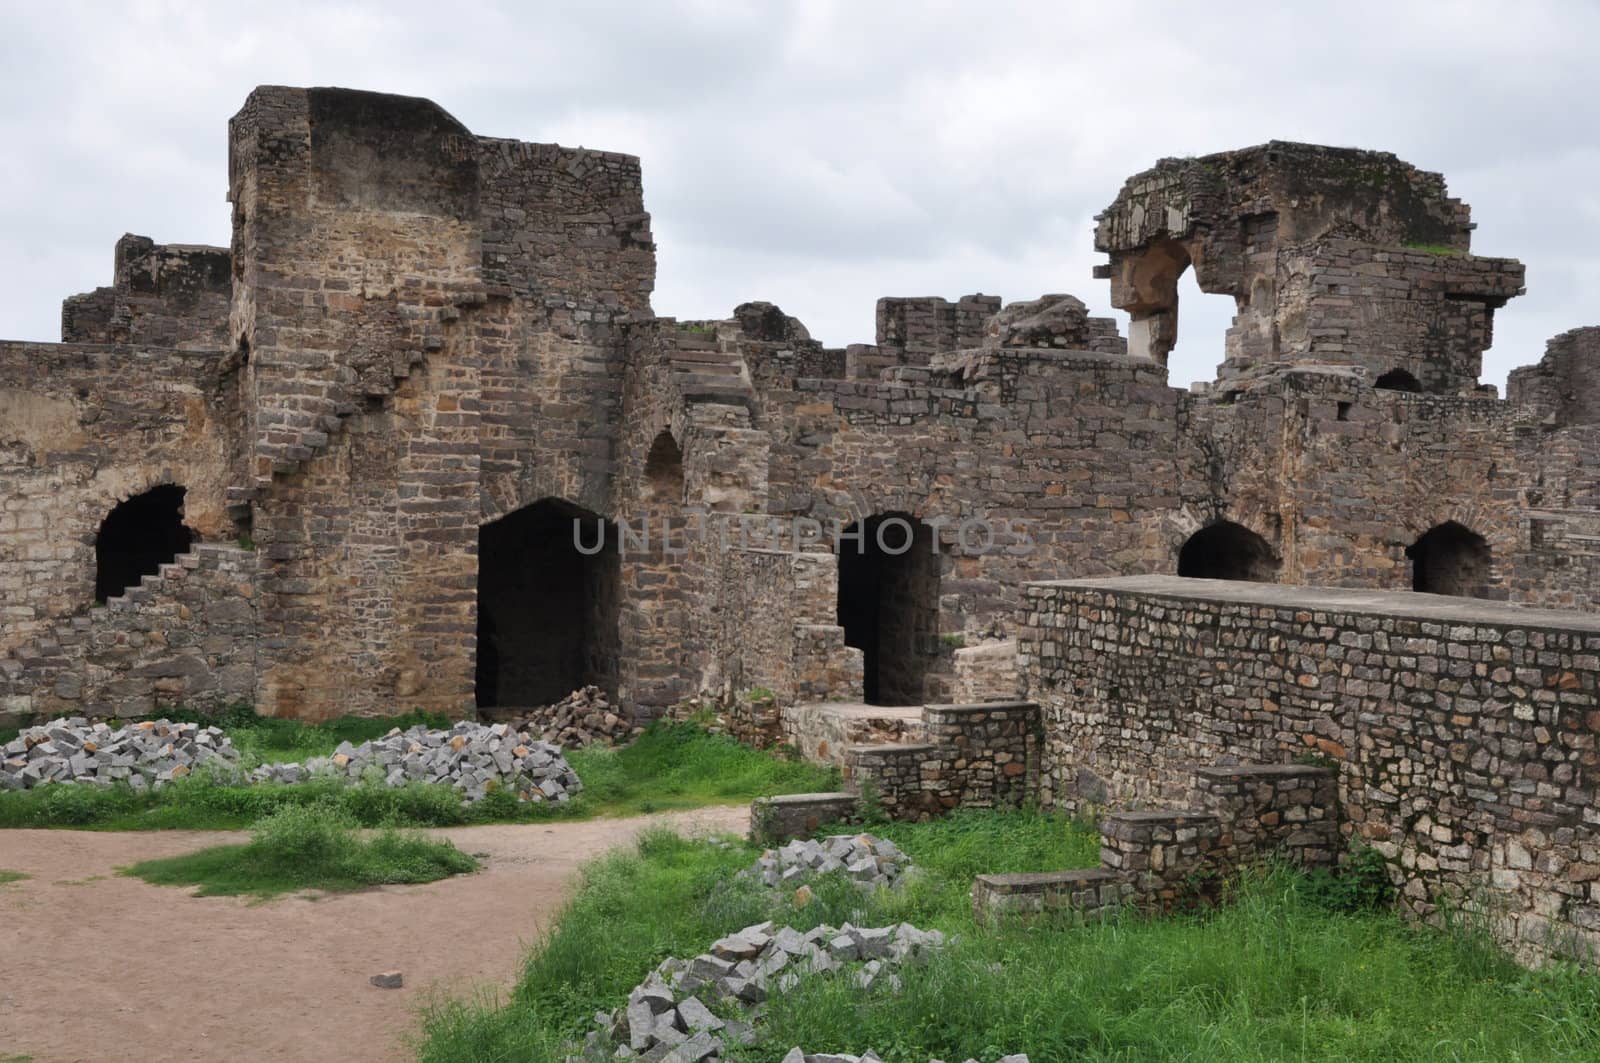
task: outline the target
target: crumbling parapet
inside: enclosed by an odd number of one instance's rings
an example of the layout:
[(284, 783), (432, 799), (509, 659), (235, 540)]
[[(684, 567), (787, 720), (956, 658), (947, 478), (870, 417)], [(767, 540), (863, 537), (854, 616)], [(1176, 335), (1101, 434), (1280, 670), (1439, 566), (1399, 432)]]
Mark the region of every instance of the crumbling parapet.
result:
[(1111, 257), (1095, 274), (1111, 281), (1111, 305), (1130, 312), (1129, 351), (1164, 364), (1178, 336), (1178, 278), (1192, 265), (1201, 291), (1232, 295), (1237, 308), (1218, 378), (1238, 378), (1276, 362), (1364, 365), (1374, 379), (1399, 369), (1434, 394), (1466, 394), (1476, 390), (1483, 350), (1492, 342), (1492, 312), (1523, 291), (1523, 266), (1513, 259), (1477, 257), (1469, 254), (1471, 224), (1467, 205), (1446, 196), (1443, 176), (1418, 170), (1391, 154), (1272, 141), (1259, 147), (1195, 158), (1162, 160), (1154, 168), (1129, 179), (1113, 204), (1097, 217), (1096, 248)]
[(62, 308), (62, 341), (66, 343), (117, 343), (192, 350), (227, 350), (229, 309), (232, 287), (231, 257), (228, 249), (198, 245), (158, 245), (148, 237), (126, 234), (117, 241), (114, 253), (113, 285), (65, 299)]
[(1528, 417), (1551, 427), (1600, 423), (1600, 326), (1569, 330), (1551, 339), (1539, 364), (1512, 369), (1508, 379), (1507, 399)]

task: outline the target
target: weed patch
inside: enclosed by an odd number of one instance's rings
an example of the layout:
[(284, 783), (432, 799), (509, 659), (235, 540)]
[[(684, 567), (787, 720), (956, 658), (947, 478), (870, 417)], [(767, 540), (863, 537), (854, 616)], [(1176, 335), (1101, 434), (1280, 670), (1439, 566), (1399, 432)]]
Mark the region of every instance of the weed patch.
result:
[(215, 847), (188, 854), (134, 864), (125, 872), (155, 884), (199, 886), (198, 896), (246, 894), (264, 897), (305, 889), (344, 891), (384, 884), (429, 882), (477, 869), (477, 861), (448, 842), (390, 829), (367, 839), (356, 833), (355, 820), (330, 803), (307, 806), (288, 806), (259, 821), (248, 844)]
[(591, 1013), (619, 1006), (632, 986), (667, 955), (693, 956), (721, 935), (767, 918), (803, 929), (823, 923), (882, 925), (902, 919), (947, 932), (953, 941), (934, 963), (902, 971), (902, 992), (862, 991), (845, 979), (817, 977), (770, 999), (758, 1044), (741, 1050), (740, 1059), (776, 1062), (796, 1043), (813, 1052), (875, 1050), (889, 1063), (1027, 1053), (1034, 1060), (1523, 1060), (1600, 1058), (1600, 983), (1572, 967), (1521, 970), (1471, 928), (1442, 931), (1408, 925), (1391, 911), (1371, 908), (1366, 870), (1343, 891), (1283, 867), (1244, 877), (1223, 907), (1203, 914), (1154, 919), (1129, 917), (1084, 927), (1047, 921), (985, 929), (973, 922), (966, 893), (974, 873), (1091, 866), (1097, 859), (1095, 831), (1064, 817), (1028, 812), (965, 812), (928, 824), (890, 824), (878, 829), (911, 854), (922, 883), (866, 897), (839, 875), (814, 880), (812, 901), (797, 909), (790, 894), (763, 891), (732, 873), (755, 860), (755, 849), (715, 847), (660, 834), (591, 865), (576, 896), (528, 960), (520, 983), (506, 999), (442, 1000), (427, 1010), (419, 1050), (423, 1060), (557, 1060), (589, 1027)]

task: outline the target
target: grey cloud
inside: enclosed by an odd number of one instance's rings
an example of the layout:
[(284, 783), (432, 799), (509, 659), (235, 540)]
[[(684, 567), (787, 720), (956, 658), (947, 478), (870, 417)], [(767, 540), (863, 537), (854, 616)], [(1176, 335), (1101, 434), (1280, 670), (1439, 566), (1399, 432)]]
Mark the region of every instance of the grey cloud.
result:
[[(1105, 285), (1090, 278), (1092, 217), (1128, 177), (1163, 156), (1206, 153), (1282, 137), (1381, 148), (1445, 174), (1479, 219), (1478, 249), (1527, 261), (1531, 293), (1502, 310), (1484, 378), (1499, 384), (1510, 366), (1536, 359), (1547, 336), (1591, 320), (1587, 297), (1600, 277), (1600, 206), (1585, 185), (1597, 155), (1586, 139), (1600, 82), (1588, 59), (1600, 12), (1565, 4), (1343, 5), (1310, 19), (1297, 7), (1250, 11), (1225, 5), (706, 3), (465, 4), (442, 19), (437, 4), (350, 3), (230, 10), (221, 6), (11, 7), (0, 13), (0, 130), (10, 150), (0, 161), (0, 336), (53, 340), (62, 296), (107, 282), (112, 242), (127, 229), (168, 241), (226, 242), (226, 120), (256, 83), (338, 84), (431, 96), (478, 132), (639, 153), (662, 247), (656, 310), (684, 317), (720, 316), (744, 298), (773, 299), (830, 343), (871, 339), (872, 303), (879, 294), (959, 294), (980, 289), (1016, 298), (1069, 290), (1106, 313)], [(1232, 310), (1229, 299), (1186, 292), (1172, 382), (1210, 377)]]

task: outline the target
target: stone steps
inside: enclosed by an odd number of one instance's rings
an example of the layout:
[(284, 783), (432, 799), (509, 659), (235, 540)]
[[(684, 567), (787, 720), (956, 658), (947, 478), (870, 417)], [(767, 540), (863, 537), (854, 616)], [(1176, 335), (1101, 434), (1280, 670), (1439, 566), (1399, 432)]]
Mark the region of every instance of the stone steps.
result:
[(195, 544), (191, 550), (160, 566), (157, 572), (144, 575), (138, 584), (131, 586), (121, 595), (107, 599), (102, 608), (58, 621), (51, 628), (51, 633), (14, 649), (0, 657), (0, 676), (14, 685), (32, 680), (48, 682), (61, 671), (77, 662), (82, 652), (94, 639), (94, 633), (105, 625), (130, 614), (169, 612), (172, 622), (178, 619), (178, 607), (165, 596), (196, 573), (214, 571), (233, 554), (247, 553), (238, 547), (218, 544)]
[(1344, 844), (1338, 828), (1336, 783), (1331, 769), (1294, 764), (1201, 766), (1194, 770), (1193, 809), (1112, 812), (1101, 823), (1101, 867), (1018, 875), (979, 875), (971, 888), (975, 915), (984, 921), (1011, 914), (1034, 915), (1048, 911), (1071, 910), (1086, 918), (1124, 905), (1157, 912), (1214, 902), (1225, 877), (1241, 867), (1277, 854), (1303, 867), (1333, 867)]

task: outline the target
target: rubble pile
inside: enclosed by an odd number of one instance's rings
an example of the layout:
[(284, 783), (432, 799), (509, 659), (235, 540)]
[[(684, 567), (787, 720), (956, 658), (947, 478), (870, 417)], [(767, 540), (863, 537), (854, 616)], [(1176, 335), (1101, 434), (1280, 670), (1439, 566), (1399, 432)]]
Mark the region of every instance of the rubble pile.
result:
[(136, 790), (156, 787), (189, 774), (198, 765), (217, 758), (230, 764), (238, 760), (238, 752), (221, 729), (194, 723), (177, 723), (166, 720), (145, 721), (121, 727), (89, 722), (85, 717), (68, 717), (21, 730), (16, 739), (0, 747), (0, 789), (29, 789), (48, 782), (76, 782), (103, 785), (123, 781)]
[(722, 1058), (726, 1043), (753, 1043), (755, 1031), (747, 1021), (718, 1017), (710, 1005), (729, 1004), (743, 1009), (743, 1015), (756, 1020), (769, 996), (792, 988), (805, 976), (855, 967), (848, 974), (863, 991), (879, 984), (898, 990), (900, 982), (892, 967), (922, 961), (945, 944), (939, 930), (923, 931), (907, 923), (877, 928), (820, 926), (804, 933), (789, 927), (775, 929), (770, 921), (745, 928), (714, 943), (709, 952), (688, 960), (668, 957), (630, 995), (625, 1007), (595, 1016), (598, 1028), (587, 1037), (580, 1060), (637, 1058), (689, 1063)]
[(802, 880), (811, 876), (841, 871), (868, 892), (880, 886), (894, 888), (912, 867), (908, 856), (892, 842), (869, 834), (835, 835), (816, 840), (796, 839), (779, 848), (765, 851), (754, 866), (740, 874), (759, 877), (765, 886), (799, 885)]
[(396, 728), (380, 738), (356, 745), (343, 741), (331, 757), (310, 758), (306, 762), (263, 765), (251, 773), (252, 782), (298, 783), (322, 774), (347, 777), (352, 783), (375, 771), (390, 788), (414, 782), (449, 784), (459, 791), (467, 802), (477, 801), (495, 789), (505, 788), (515, 793), (519, 800), (565, 802), (582, 790), (582, 783), (562, 754), (562, 749), (508, 724), (487, 725), (463, 720), (447, 730), (431, 730), (420, 724), (404, 731)]
[(625, 745), (642, 733), (643, 728), (610, 706), (603, 691), (598, 687), (590, 685), (574, 691), (560, 702), (530, 710), (522, 717), (512, 722), (513, 727), (541, 735), (544, 740), (569, 749), (597, 742), (607, 745)]

